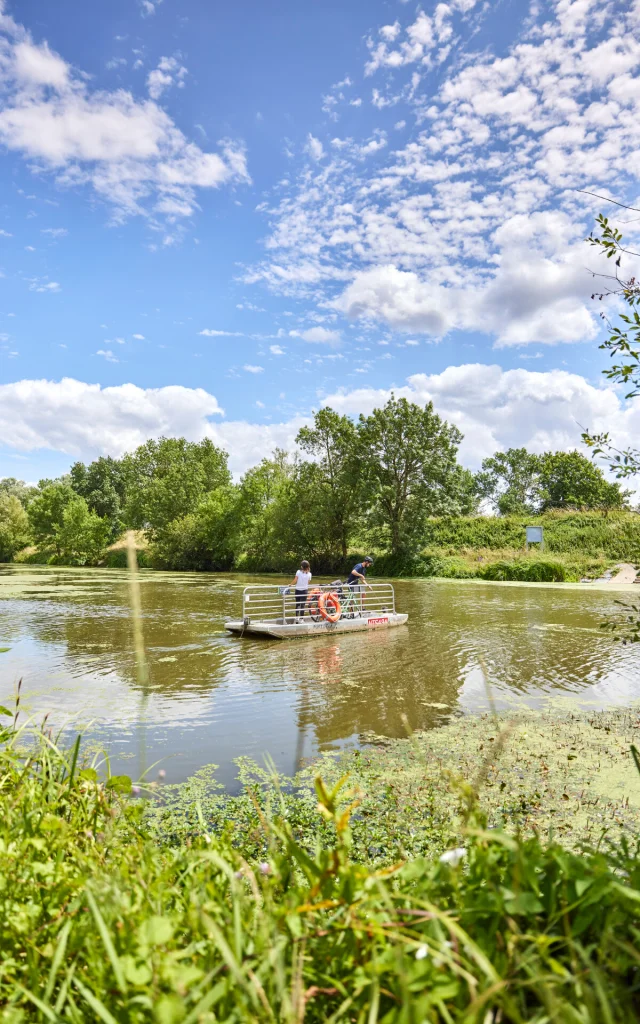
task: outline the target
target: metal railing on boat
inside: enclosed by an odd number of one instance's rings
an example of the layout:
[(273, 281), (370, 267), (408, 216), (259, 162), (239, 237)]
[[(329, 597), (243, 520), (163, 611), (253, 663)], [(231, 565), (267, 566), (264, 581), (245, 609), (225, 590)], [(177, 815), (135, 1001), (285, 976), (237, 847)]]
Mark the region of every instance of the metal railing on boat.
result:
[(301, 604), (296, 602), (295, 588), (266, 584), (249, 585), (243, 589), (242, 619), (246, 622), (295, 623), (298, 617), (307, 622), (324, 620), (319, 612), (318, 601), (320, 594), (335, 594), (340, 604), (342, 618), (353, 618), (395, 613), (395, 594), (393, 586), (388, 583), (377, 583), (351, 588), (340, 582), (310, 586), (304, 606), (304, 616)]

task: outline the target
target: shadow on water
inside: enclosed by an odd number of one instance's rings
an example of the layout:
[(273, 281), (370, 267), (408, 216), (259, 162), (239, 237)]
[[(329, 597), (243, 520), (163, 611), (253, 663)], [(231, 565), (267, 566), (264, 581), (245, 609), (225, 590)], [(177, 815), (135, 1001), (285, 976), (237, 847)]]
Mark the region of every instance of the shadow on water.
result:
[[(234, 777), (233, 758), (244, 754), (260, 760), (267, 751), (284, 771), (293, 772), (297, 761), (320, 750), (355, 744), (370, 735), (403, 736), (407, 719), (412, 729), (433, 729), (453, 715), (486, 709), (482, 669), (486, 665), (498, 706), (537, 705), (564, 695), (591, 707), (634, 697), (640, 650), (619, 646), (598, 627), (613, 612), (615, 595), (601, 591), (472, 585), (459, 581), (397, 581), (397, 608), (410, 613), (407, 627), (286, 642), (239, 639), (224, 631), (224, 618), (238, 613), (242, 586), (251, 580), (242, 576), (144, 573), (140, 575), (144, 634), (149, 669), (144, 718), (147, 763), (161, 759), (169, 780), (179, 780), (207, 762), (221, 765), (220, 778), (230, 784)], [(52, 712), (54, 720), (85, 727), (130, 774), (137, 775), (141, 699), (133, 649), (126, 573), (115, 570), (80, 570), (9, 566), (0, 568), (0, 646), (11, 646), (0, 662), (0, 702), (7, 703), (18, 678), (23, 677), (25, 698), (34, 713)]]

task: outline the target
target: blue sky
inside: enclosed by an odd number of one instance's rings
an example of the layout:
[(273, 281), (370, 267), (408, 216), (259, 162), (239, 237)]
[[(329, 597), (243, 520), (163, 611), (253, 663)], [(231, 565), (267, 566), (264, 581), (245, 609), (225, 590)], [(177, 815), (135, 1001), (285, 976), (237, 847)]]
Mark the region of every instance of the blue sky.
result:
[[(460, 454), (472, 469), (496, 449), (524, 443), (537, 450), (574, 447), (584, 426), (611, 430), (622, 444), (639, 435), (640, 413), (603, 384), (600, 327), (587, 268), (600, 269), (597, 255), (583, 243), (603, 203), (575, 191), (584, 188), (638, 205), (637, 154), (640, 143), (640, 3), (602, 0), (451, 0), (421, 4), (354, 0), (332, 4), (208, 5), (198, 0), (116, 0), (107, 5), (0, 2), (0, 473), (32, 480), (65, 471), (74, 459), (120, 453), (158, 434), (208, 435), (228, 448), (235, 475), (279, 445), (291, 448), (298, 427), (324, 401), (354, 416), (385, 400), (392, 388), (420, 403), (429, 400), (466, 433)], [(631, 236), (638, 226), (627, 212), (617, 220)]]

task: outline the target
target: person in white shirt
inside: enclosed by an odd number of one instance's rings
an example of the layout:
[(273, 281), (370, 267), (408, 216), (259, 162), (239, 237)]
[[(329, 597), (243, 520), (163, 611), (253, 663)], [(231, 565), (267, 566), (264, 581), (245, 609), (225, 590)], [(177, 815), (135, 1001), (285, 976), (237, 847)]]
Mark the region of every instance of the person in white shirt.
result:
[(296, 573), (294, 579), (290, 585), (295, 587), (296, 619), (296, 623), (299, 623), (304, 617), (308, 594), (309, 585), (312, 575), (309, 562), (303, 559), (300, 568)]

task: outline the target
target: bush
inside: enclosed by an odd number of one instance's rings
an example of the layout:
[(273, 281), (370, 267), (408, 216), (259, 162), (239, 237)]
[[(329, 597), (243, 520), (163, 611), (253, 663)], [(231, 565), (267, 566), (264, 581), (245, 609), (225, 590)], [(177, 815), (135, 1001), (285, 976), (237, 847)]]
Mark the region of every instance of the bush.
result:
[(567, 576), (565, 568), (561, 563), (540, 559), (523, 560), (510, 562), (503, 560), (487, 565), (481, 572), (482, 578), (489, 581), (555, 582), (566, 582)]
[(470, 787), (463, 789), (464, 816), (470, 827), (466, 847), (380, 869), (351, 860), (350, 804), (342, 780), (331, 792), (317, 779), (318, 820), (329, 825), (333, 838), (325, 848), (312, 839), (298, 841), (277, 805), (261, 819), (268, 855), (259, 863), (206, 832), (170, 849), (151, 839), (127, 777), (101, 779), (78, 758), (79, 742), (69, 753), (59, 750), (45, 737), (25, 756), (16, 751), (16, 733), (6, 728), (0, 766), (3, 812), (0, 822), (0, 944), (3, 955), (0, 996), (4, 1022), (97, 1020), (130, 1024), (232, 1021), (333, 1022), (432, 1022), (539, 1021), (626, 1024), (640, 1014), (637, 937), (640, 926), (640, 865), (636, 847), (623, 839), (618, 852), (576, 855), (536, 837), (522, 842), (498, 830), (487, 832)]
[[(117, 548), (107, 550), (104, 559), (104, 566), (108, 568), (121, 569), (126, 569), (128, 565), (126, 548)], [(150, 568), (149, 560), (146, 548), (136, 548), (137, 563), (139, 568)]]
[(0, 492), (0, 562), (10, 562), (14, 556), (28, 541), (30, 533), (30, 526), (27, 514), (18, 498), (14, 495)]

